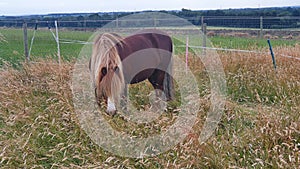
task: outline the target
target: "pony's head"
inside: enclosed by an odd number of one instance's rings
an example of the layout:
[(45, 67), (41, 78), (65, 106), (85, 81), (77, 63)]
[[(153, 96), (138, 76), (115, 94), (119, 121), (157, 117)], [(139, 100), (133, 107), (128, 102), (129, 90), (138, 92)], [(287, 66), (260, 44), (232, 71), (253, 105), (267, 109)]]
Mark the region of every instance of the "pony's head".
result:
[(124, 78), (122, 66), (121, 62), (116, 45), (121, 45), (121, 38), (118, 34), (105, 33), (100, 35), (95, 38), (93, 47), (92, 56), (90, 62), (90, 66), (91, 76), (95, 90), (95, 94), (96, 100), (99, 106), (105, 105), (107, 109), (107, 114), (114, 115), (116, 112), (116, 108), (115, 104), (119, 103), (119, 99), (124, 87)]

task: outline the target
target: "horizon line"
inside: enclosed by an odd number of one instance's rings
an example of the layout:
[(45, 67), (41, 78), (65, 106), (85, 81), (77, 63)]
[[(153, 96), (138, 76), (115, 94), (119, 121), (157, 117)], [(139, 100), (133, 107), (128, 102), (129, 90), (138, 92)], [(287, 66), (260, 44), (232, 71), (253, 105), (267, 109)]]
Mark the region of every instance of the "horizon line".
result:
[(121, 13), (140, 12), (145, 12), (150, 11), (154, 12), (165, 11), (182, 11), (182, 9), (184, 9), (194, 11), (209, 11), (220, 10), (224, 10), (247, 9), (258, 9), (277, 8), (286, 8), (290, 7), (295, 8), (300, 8), (300, 6), (296, 5), (297, 6), (283, 6), (265, 7), (254, 7), (228, 8), (205, 9), (190, 9), (186, 8), (176, 9), (155, 9), (151, 10), (151, 9), (132, 10), (108, 11), (102, 11), (104, 12), (99, 11), (95, 12), (95, 11), (81, 11), (75, 12), (77, 11), (71, 12), (51, 12), (27, 14), (1, 14), (0, 18), (1, 17), (17, 17), (34, 16), (53, 15), (61, 15), (65, 14), (66, 15), (71, 14), (69, 15), (76, 14), (87, 14), (106, 13)]

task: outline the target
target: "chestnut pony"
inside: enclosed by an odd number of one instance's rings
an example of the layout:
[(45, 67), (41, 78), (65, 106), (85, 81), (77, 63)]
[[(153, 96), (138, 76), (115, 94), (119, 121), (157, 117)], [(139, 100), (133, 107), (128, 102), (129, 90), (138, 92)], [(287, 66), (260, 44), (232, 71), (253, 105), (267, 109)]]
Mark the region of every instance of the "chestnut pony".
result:
[(107, 109), (107, 113), (111, 115), (115, 114), (117, 110), (115, 104), (118, 104), (122, 95), (127, 91), (127, 84), (134, 84), (148, 79), (154, 88), (156, 92), (157, 97), (161, 97), (163, 92), (166, 101), (172, 100), (174, 95), (174, 89), (172, 75), (172, 51), (173, 47), (171, 38), (164, 32), (157, 30), (144, 30), (132, 35), (124, 38), (114, 33), (104, 33), (97, 36), (94, 41), (92, 55), (89, 65), (92, 81), (95, 91), (96, 100), (99, 106), (102, 106), (104, 102)]

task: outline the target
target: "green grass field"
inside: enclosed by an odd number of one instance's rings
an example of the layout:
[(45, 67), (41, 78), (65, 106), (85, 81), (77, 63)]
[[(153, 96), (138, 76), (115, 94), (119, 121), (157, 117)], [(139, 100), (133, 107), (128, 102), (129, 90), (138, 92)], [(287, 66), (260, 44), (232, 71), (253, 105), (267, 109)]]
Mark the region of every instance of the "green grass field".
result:
[[(2, 65), (4, 61), (16, 65), (25, 60), (24, 51), (23, 37), (23, 33), (22, 29), (5, 29), (1, 28), (0, 31), (0, 55), (1, 53), (0, 60), (1, 58), (0, 65)], [(32, 60), (43, 58), (57, 58), (57, 46), (55, 40), (50, 31), (46, 29), (42, 29), (37, 31), (33, 42), (32, 49), (30, 56)], [(233, 37), (228, 37), (217, 36), (209, 38), (209, 39), (214, 47), (233, 49), (255, 50), (259, 50), (262, 48), (268, 48), (268, 45), (266, 39), (245, 38)], [(83, 46), (82, 44), (70, 43), (60, 43), (61, 56), (65, 60), (70, 61), (78, 56)], [(62, 41), (69, 40), (86, 41), (92, 36), (93, 32), (75, 31), (61, 30), (59, 33), (59, 37)], [(275, 40), (271, 40), (274, 47), (279, 46), (293, 46), (298, 41), (294, 40), (284, 40), (279, 39)], [(173, 38), (176, 45), (180, 44), (184, 45), (186, 37), (181, 35), (177, 35)], [(199, 40), (199, 36), (190, 36), (190, 45), (201, 45), (203, 41)], [(28, 30), (28, 42), (30, 47), (31, 42), (33, 34), (33, 30)], [(179, 48), (179, 53), (184, 52), (185, 48)]]
[[(50, 32), (46, 30), (37, 32), (36, 38), (32, 51), (32, 60), (39, 61), (34, 64), (24, 64), (22, 30), (0, 29), (0, 55), (2, 65), (0, 69), (0, 168), (299, 168), (300, 162), (300, 61), (279, 56), (282, 55), (292, 56), (300, 58), (300, 45), (295, 41), (272, 40), (277, 61), (277, 72), (274, 71), (266, 40), (226, 37), (215, 37), (209, 38), (215, 47), (261, 51), (263, 53), (243, 53), (223, 51), (218, 52), (225, 72), (227, 87), (227, 92), (225, 110), (217, 129), (209, 139), (203, 144), (199, 144), (198, 138), (202, 130), (203, 123), (211, 104), (210, 80), (202, 62), (191, 54), (189, 66), (197, 80), (201, 97), (199, 101), (201, 107), (197, 112), (197, 118), (192, 130), (183, 141), (162, 154), (156, 156), (137, 159), (118, 156), (106, 151), (91, 140), (81, 127), (74, 109), (71, 88), (72, 73), (74, 68), (73, 64), (83, 45), (61, 44), (61, 52), (64, 59), (60, 67), (56, 64), (50, 64), (56, 62), (56, 44)], [(105, 116), (108, 121), (116, 130), (131, 134), (137, 137), (145, 137), (162, 131), (178, 117), (175, 109), (170, 109), (170, 113), (163, 113), (157, 121), (149, 124), (136, 124), (126, 121), (120, 116), (111, 117)], [(135, 105), (142, 109), (149, 106), (148, 94), (151, 89), (148, 83), (130, 86), (130, 95)], [(85, 41), (91, 36), (91, 32), (67, 31), (61, 31), (59, 36), (63, 39), (73, 39)], [(175, 45), (184, 45), (185, 36), (173, 37)], [(179, 48), (176, 54), (183, 58), (185, 48)], [(190, 37), (191, 44), (198, 42), (196, 38)], [(172, 106), (176, 107), (181, 103), (175, 102)], [(33, 34), (30, 30), (29, 37)]]
[[(13, 64), (17, 64), (25, 60), (24, 52), (23, 35), (23, 31), (20, 29), (0, 29), (0, 34), (2, 34), (3, 39), (0, 43), (1, 51), (1, 59)], [(52, 34), (49, 30), (40, 30), (36, 32), (36, 35), (33, 42), (31, 53), (31, 59), (33, 60), (41, 58), (53, 58), (57, 57), (57, 45), (54, 38)], [(61, 55), (63, 59), (67, 60), (71, 60), (77, 57), (83, 45), (79, 44), (67, 44), (61, 43), (60, 45)], [(66, 39), (83, 41), (87, 41), (92, 34), (92, 32), (68, 31), (61, 31), (59, 35), (60, 39)], [(33, 30), (28, 30), (28, 37), (29, 49), (33, 34)]]

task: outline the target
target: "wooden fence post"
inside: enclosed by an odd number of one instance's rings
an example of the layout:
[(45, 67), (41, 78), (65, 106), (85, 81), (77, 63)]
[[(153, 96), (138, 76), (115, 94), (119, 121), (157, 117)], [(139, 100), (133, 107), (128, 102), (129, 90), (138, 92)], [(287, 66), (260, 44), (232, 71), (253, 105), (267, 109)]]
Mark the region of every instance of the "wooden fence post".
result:
[(189, 46), (189, 38), (187, 34), (186, 41), (186, 72), (187, 74), (188, 66), (188, 54), (189, 50), (188, 52)]
[(87, 29), (86, 18), (85, 20), (84, 18), (84, 30), (86, 33)]
[(204, 27), (204, 16), (201, 16), (201, 30), (203, 33)]
[(118, 30), (119, 26), (119, 20), (117, 15), (116, 20), (116, 27)]
[(154, 28), (156, 29), (157, 25), (157, 18), (155, 16), (153, 20), (154, 24)]
[(24, 52), (26, 60), (26, 62), (29, 62), (29, 56), (28, 45), (28, 41), (27, 28), (27, 24), (25, 21), (23, 24), (23, 33), (24, 47)]
[(203, 41), (202, 45), (203, 47), (203, 55), (207, 54), (206, 53), (206, 48), (207, 44), (206, 46), (206, 40), (207, 28), (207, 24), (205, 23), (203, 23)]
[(259, 36), (261, 40), (263, 37), (263, 18), (261, 15), (260, 20), (260, 31)]

